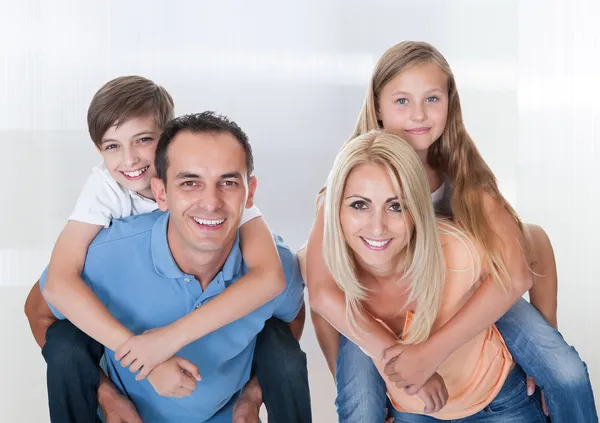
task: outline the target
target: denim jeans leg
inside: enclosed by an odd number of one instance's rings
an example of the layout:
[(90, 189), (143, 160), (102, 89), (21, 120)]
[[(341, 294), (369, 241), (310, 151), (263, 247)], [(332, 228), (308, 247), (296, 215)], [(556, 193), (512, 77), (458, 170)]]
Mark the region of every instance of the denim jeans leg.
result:
[(312, 423), (310, 396), (306, 355), (300, 347), (299, 343), (294, 337), (287, 323), (275, 318), (271, 318), (257, 337), (253, 363), (253, 369), (256, 375), (263, 394), (263, 400), (267, 410), (269, 423)]
[(590, 380), (587, 367), (575, 349), (566, 343), (560, 332), (550, 326), (538, 310), (525, 300), (520, 299), (496, 324), (512, 356), (528, 375), (535, 378), (536, 383), (544, 393), (546, 403), (553, 423), (599, 423)]
[(380, 423), (384, 421), (387, 403), (386, 388), (384, 381), (375, 366), (371, 358), (366, 355), (361, 349), (342, 335), (340, 341), (338, 356), (336, 364), (336, 385), (337, 391), (336, 406), (339, 423)]
[(104, 351), (103, 346), (87, 335), (67, 320), (58, 320), (49, 327), (46, 334), (46, 343), (42, 349), (42, 353), (47, 364), (47, 384), (50, 418), (52, 423), (73, 423), (96, 422), (98, 409), (97, 392), (99, 381), (99, 363)]

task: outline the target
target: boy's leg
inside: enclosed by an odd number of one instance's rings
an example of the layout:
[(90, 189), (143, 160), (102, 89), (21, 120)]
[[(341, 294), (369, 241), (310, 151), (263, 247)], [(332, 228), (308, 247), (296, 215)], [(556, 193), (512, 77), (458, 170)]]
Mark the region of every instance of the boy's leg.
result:
[(47, 329), (46, 342), (42, 350), (42, 354), (47, 363), (47, 379), (48, 397), (51, 423), (67, 423), (96, 422), (98, 409), (97, 392), (99, 381), (99, 363), (103, 353), (103, 346), (88, 336), (67, 320), (58, 320)]
[(263, 400), (267, 410), (269, 423), (310, 423), (312, 420), (306, 356), (286, 323), (276, 318), (271, 318), (257, 337), (256, 345), (253, 362), (253, 368), (262, 390)]
[(542, 390), (553, 423), (597, 423), (598, 421), (592, 389), (587, 368), (575, 349), (567, 344), (560, 333), (549, 325), (542, 315), (524, 299), (520, 299), (496, 324), (509, 350), (516, 362), (520, 364), (527, 375), (535, 378), (536, 383)]
[(336, 364), (336, 378), (337, 396), (335, 401), (339, 423), (383, 423), (385, 418), (387, 403), (386, 388), (385, 383), (372, 361), (360, 348), (343, 336), (340, 339), (338, 356)]

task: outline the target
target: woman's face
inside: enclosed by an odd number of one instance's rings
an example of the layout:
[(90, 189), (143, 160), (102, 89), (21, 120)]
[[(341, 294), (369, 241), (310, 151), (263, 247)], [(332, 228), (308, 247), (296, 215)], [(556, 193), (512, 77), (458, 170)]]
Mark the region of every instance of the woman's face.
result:
[(389, 175), (385, 168), (376, 164), (363, 164), (354, 168), (348, 176), (343, 194), (340, 215), (341, 224), (344, 237), (358, 262), (367, 269), (383, 271), (387, 269), (397, 269), (398, 261), (404, 256), (405, 249), (408, 244), (413, 223), (409, 213), (403, 211)]
[(446, 125), (448, 110), (448, 95), (447, 76), (435, 63), (426, 62), (411, 67), (402, 72), (385, 85), (378, 96), (377, 114), (382, 123), (385, 130), (395, 134), (407, 141), (420, 157), (426, 157), (427, 150), (442, 134)]

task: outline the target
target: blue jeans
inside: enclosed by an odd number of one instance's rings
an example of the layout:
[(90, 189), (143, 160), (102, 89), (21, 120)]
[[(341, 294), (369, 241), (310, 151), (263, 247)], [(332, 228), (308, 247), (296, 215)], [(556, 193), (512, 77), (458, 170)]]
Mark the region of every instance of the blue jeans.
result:
[(510, 373), (501, 390), (491, 403), (485, 408), (479, 412), (466, 418), (456, 419), (450, 421), (437, 419), (429, 416), (416, 414), (404, 413), (391, 408), (390, 415), (394, 417), (394, 423), (430, 423), (441, 422), (464, 423), (544, 423), (548, 421), (542, 410), (541, 399), (541, 391), (537, 389), (534, 395), (529, 397), (526, 391), (526, 375), (518, 365)]
[[(598, 422), (590, 380), (586, 365), (581, 359), (575, 349), (567, 344), (559, 332), (551, 327), (537, 310), (524, 299), (520, 299), (496, 324), (512, 356), (528, 375), (534, 377), (538, 386), (543, 390), (550, 415), (553, 423), (594, 423)], [(383, 422), (386, 406), (385, 385), (370, 359), (356, 346), (342, 337), (338, 354), (336, 383), (338, 392), (336, 403), (340, 423), (354, 423)]]
[[(96, 422), (98, 409), (97, 392), (99, 381), (99, 363), (105, 348), (67, 320), (58, 320), (48, 328), (42, 353), (47, 363), (47, 375), (48, 397), (51, 423), (81, 423)], [(266, 322), (263, 330), (258, 334), (253, 363), (253, 368), (263, 392), (263, 398), (269, 417), (269, 422), (282, 423), (311, 423), (311, 408), (308, 381), (306, 357), (287, 325), (278, 319), (272, 318)], [(217, 421), (230, 419), (227, 415), (232, 410), (225, 408), (212, 417)], [(228, 404), (232, 408), (233, 400)]]

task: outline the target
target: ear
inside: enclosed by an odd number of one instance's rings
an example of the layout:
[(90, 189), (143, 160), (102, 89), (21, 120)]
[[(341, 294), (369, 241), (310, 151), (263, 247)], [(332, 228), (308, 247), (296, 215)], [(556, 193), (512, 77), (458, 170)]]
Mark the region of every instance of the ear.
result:
[(153, 194), (158, 206), (161, 211), (168, 211), (167, 200), (166, 187), (163, 181), (159, 178), (156, 177), (151, 179), (151, 187)]
[(251, 176), (249, 181), (248, 184), (248, 195), (245, 207), (248, 208), (252, 207), (254, 204), (254, 197), (257, 186), (257, 180), (255, 176)]

